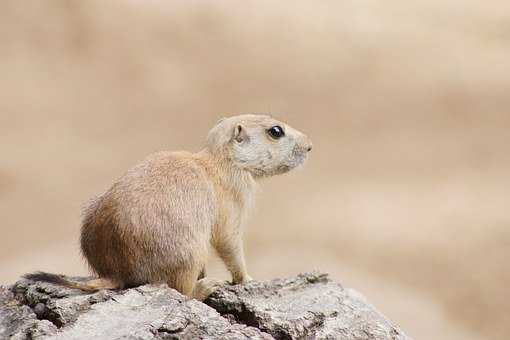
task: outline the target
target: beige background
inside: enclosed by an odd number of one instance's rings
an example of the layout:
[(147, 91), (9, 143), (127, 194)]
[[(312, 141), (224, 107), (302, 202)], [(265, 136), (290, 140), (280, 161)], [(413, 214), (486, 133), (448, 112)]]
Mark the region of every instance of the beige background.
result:
[[(315, 141), (312, 157), (303, 169), (282, 177), (263, 181), (247, 232), (246, 244), (252, 277), (264, 279), (317, 269), (330, 272), (333, 278), (364, 293), (377, 307), (417, 339), (506, 339), (510, 333), (509, 292), (510, 221), (509, 204), (510, 174), (510, 2), (463, 0), (378, 1), (374, 0), (316, 1), (24, 1), (6, 0), (0, 3), (0, 283), (12, 283), (21, 273), (38, 269), (73, 274), (87, 273), (78, 248), (80, 205), (93, 195), (102, 191), (129, 167), (153, 151), (164, 149), (200, 150), (209, 127), (222, 115), (253, 112), (271, 112), (307, 133)], [(227, 277), (221, 265), (213, 260), (211, 272), (216, 276)]]

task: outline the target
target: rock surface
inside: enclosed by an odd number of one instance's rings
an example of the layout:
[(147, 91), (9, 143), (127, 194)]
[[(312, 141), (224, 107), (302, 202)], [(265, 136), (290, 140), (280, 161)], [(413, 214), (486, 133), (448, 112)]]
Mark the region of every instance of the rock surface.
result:
[(325, 274), (311, 273), (287, 279), (278, 279), (266, 282), (254, 281), (244, 285), (226, 286), (218, 291), (203, 303), (187, 298), (165, 285), (148, 285), (120, 291), (101, 291), (91, 294), (46, 283), (22, 280), (10, 287), (0, 287), (0, 339), (310, 339), (338, 339), (397, 340), (409, 339), (402, 331), (378, 312), (358, 293), (329, 280)]

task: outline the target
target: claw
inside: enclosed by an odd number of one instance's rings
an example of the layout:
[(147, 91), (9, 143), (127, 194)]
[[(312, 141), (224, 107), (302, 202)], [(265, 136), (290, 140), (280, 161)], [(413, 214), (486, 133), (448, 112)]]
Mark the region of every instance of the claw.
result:
[(253, 280), (249, 275), (246, 275), (241, 278), (235, 278), (232, 280), (232, 284), (243, 284), (249, 282)]

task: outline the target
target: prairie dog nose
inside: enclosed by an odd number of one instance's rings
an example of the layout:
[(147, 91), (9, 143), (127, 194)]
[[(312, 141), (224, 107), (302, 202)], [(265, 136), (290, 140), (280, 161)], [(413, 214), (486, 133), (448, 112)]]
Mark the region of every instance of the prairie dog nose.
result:
[(310, 138), (304, 135), (300, 143), (302, 149), (308, 152), (309, 152), (312, 150), (313, 146), (313, 144)]

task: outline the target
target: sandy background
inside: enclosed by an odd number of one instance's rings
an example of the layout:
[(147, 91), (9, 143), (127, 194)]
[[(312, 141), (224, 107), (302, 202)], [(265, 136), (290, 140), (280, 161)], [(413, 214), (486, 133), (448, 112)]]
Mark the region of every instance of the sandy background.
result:
[[(314, 141), (313, 155), (303, 170), (263, 182), (247, 233), (246, 245), (251, 276), (264, 279), (317, 269), (330, 272), (335, 279), (364, 293), (377, 307), (417, 339), (507, 339), (510, 332), (509, 292), (510, 220), (510, 1), (447, 0), (391, 1), (362, 0), (330, 1), (141, 1), (12, 1), (0, 3), (0, 283), (11, 283), (22, 273), (38, 269), (73, 274), (87, 273), (78, 251), (80, 205), (149, 153), (163, 149), (200, 150), (209, 127), (223, 115), (254, 112), (271, 112), (307, 133)], [(212, 274), (227, 277), (221, 265), (213, 260)]]

